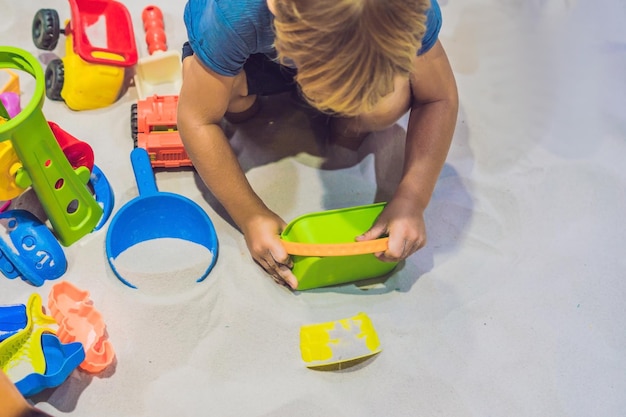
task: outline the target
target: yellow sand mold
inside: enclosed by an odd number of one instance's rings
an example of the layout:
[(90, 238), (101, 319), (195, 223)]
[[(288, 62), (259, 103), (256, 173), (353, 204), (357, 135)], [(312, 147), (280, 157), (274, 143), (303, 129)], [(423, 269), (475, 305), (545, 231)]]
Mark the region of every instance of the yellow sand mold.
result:
[(335, 321), (316, 324), (305, 325), (301, 327), (300, 336), (300, 345), (302, 358), (308, 367), (317, 367), (335, 365), (368, 357), (381, 352), (380, 342), (370, 319), (366, 314), (361, 312), (350, 318)]

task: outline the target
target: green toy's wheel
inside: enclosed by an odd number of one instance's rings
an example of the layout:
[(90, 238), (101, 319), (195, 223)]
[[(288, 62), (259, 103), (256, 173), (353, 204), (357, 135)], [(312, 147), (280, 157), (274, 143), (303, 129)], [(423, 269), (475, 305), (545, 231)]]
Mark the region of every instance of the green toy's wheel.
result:
[(57, 101), (63, 101), (61, 94), (64, 82), (64, 66), (61, 59), (54, 59), (48, 63), (45, 73), (45, 77), (46, 95), (49, 99)]
[(32, 24), (32, 38), (34, 43), (37, 48), (50, 51), (54, 49), (57, 45), (61, 31), (60, 28), (60, 21), (57, 11), (53, 9), (40, 9), (34, 16)]
[(131, 104), (131, 115), (130, 119), (131, 123), (131, 134), (133, 141), (134, 145), (134, 149), (138, 147), (138, 107), (136, 103)]

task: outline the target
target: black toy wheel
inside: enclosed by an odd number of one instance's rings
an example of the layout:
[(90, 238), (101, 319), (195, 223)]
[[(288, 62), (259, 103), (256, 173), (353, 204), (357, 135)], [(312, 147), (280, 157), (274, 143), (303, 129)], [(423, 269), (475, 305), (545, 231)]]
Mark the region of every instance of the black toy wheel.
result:
[(35, 15), (32, 24), (32, 38), (34, 43), (37, 48), (50, 51), (54, 49), (57, 45), (61, 31), (59, 17), (57, 11), (53, 9), (40, 9)]
[(134, 148), (138, 148), (138, 107), (136, 103), (135, 103), (131, 105), (131, 115), (130, 119), (131, 123), (131, 135), (133, 140)]
[(61, 95), (61, 90), (62, 92), (64, 81), (64, 66), (61, 59), (54, 59), (48, 63), (45, 73), (45, 79), (46, 95), (49, 99), (57, 101), (64, 101)]

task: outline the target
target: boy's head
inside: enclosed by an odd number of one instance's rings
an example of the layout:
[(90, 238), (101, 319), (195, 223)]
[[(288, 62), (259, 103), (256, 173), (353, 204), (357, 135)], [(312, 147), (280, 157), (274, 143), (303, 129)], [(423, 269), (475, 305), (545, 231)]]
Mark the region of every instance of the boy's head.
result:
[(354, 116), (371, 111), (381, 98), (393, 91), (394, 77), (409, 75), (426, 29), (426, 13), (430, 5), (430, 0), (270, 0), (269, 4), (275, 16), (274, 22), (276, 35), (275, 45), (280, 59), (288, 59), (294, 62), (298, 68), (297, 81), (303, 93), (310, 103), (321, 110), (348, 116)]

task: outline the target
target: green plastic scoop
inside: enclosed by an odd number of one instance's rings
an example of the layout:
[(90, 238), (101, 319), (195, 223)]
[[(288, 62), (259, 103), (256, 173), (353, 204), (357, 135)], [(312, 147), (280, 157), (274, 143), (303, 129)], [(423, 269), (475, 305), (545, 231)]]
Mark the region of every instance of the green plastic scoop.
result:
[(367, 205), (331, 210), (306, 214), (291, 221), (281, 235), (283, 245), (288, 253), (292, 255), (294, 266), (292, 270), (298, 281), (298, 290), (303, 290), (347, 283), (381, 276), (393, 270), (398, 263), (380, 261), (374, 254), (386, 250), (388, 239), (384, 238), (362, 242), (355, 242), (355, 237), (368, 230), (385, 207), (386, 202)]

